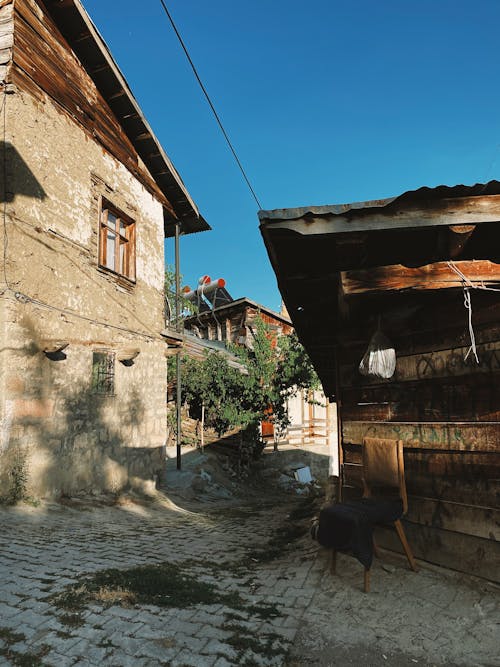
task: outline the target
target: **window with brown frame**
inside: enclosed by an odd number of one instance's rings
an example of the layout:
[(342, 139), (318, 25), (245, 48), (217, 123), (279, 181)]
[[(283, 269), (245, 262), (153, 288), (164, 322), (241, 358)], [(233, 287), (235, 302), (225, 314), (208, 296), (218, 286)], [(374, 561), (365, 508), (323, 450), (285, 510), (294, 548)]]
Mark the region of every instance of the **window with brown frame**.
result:
[(103, 198), (102, 202), (99, 229), (99, 265), (130, 280), (135, 281), (135, 222)]

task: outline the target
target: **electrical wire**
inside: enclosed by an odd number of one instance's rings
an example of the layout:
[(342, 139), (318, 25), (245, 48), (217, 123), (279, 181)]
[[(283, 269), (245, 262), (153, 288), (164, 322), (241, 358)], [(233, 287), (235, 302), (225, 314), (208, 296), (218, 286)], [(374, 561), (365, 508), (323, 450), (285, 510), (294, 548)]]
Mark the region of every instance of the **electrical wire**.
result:
[(0, 112), (2, 119), (2, 166), (1, 164), (3, 185), (1, 194), (2, 198), (3, 253), (3, 275), (5, 286), (5, 292), (12, 295), (17, 301), (24, 304), (28, 303), (94, 324), (138, 336), (141, 336), (149, 340), (155, 340), (159, 338), (158, 334), (137, 331), (87, 317), (69, 309), (59, 308), (23, 293), (24, 292), (13, 290), (9, 283), (7, 273), (7, 254), (8, 242), (7, 219), (7, 138), (6, 115), (6, 101), (8, 93), (3, 90)]
[(184, 42), (164, 1), (165, 0), (159, 0), (176, 35), (190, 65), (197, 81), (209, 105), (223, 135), (234, 158), (253, 197), (257, 204), (260, 210), (263, 208), (252, 186), (224, 127), (221, 120), (201, 79)]
[(148, 333), (134, 330), (116, 325), (111, 324), (107, 322), (96, 320), (71, 310), (57, 307), (25, 294), (19, 291), (14, 291), (10, 288), (8, 291), (13, 293), (16, 300), (22, 303), (30, 303), (34, 305), (82, 320), (98, 326), (102, 326), (111, 329), (143, 337), (149, 340), (157, 340), (162, 337), (154, 332)]

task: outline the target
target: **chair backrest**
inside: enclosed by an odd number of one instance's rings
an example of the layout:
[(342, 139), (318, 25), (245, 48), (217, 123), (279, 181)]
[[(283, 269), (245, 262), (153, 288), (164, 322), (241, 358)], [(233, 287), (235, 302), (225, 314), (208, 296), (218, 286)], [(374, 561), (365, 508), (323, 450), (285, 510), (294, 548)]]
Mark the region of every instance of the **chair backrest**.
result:
[(365, 437), (363, 441), (363, 479), (366, 495), (370, 494), (372, 487), (388, 487), (397, 489), (403, 504), (403, 512), (406, 513), (408, 508), (404, 471), (403, 444), (402, 440)]

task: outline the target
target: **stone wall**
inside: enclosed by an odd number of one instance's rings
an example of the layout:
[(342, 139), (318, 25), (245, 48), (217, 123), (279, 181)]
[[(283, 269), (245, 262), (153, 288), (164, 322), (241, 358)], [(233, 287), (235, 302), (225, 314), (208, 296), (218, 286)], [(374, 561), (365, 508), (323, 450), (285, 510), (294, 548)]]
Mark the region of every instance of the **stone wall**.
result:
[[(15, 94), (5, 96), (6, 164), (4, 234), (0, 234), (0, 253), (5, 259), (4, 287), (0, 291), (0, 421), (0, 496), (8, 497), (21, 469), (27, 493), (37, 496), (120, 490), (129, 485), (145, 490), (151, 487), (160, 470), (166, 431), (166, 345), (160, 335), (163, 325), (164, 246), (162, 206), (127, 169), (90, 138), (64, 110), (47, 97), (43, 103), (19, 89)], [(98, 206), (102, 195), (136, 222), (136, 283), (129, 283), (98, 267)], [(128, 366), (114, 359), (115, 382), (113, 396), (98, 396), (92, 390), (92, 352), (103, 350), (115, 354), (133, 346), (140, 354)], [(47, 342), (64, 341), (70, 345), (50, 358), (42, 351)]]

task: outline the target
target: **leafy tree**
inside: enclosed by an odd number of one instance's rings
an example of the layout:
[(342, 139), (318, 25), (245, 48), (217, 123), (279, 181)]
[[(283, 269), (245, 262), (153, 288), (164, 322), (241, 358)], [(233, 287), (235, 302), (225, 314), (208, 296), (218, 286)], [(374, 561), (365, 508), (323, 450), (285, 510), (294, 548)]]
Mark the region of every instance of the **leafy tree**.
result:
[(277, 337), (261, 317), (256, 317), (253, 344), (253, 350), (235, 349), (236, 354), (241, 358), (248, 370), (248, 389), (251, 396), (251, 401), (258, 421), (272, 421), (278, 433), (284, 431), (289, 423), (287, 408), (287, 401), (303, 389), (314, 389), (319, 387), (319, 380), (309, 359), (295, 332)]
[[(207, 353), (203, 359), (184, 357), (181, 366), (181, 382), (182, 400), (188, 404), (192, 417), (200, 419), (204, 407), (205, 425), (214, 428), (220, 436), (232, 428), (238, 427), (253, 433), (261, 421), (272, 421), (278, 434), (284, 431), (289, 422), (286, 401), (302, 389), (311, 389), (319, 386), (319, 381), (310, 361), (295, 333), (285, 336), (277, 337), (260, 317), (256, 317), (252, 349), (236, 346), (230, 346), (231, 351), (237, 356), (246, 372), (229, 365), (227, 357), (218, 352)], [(168, 374), (170, 378), (176, 378), (175, 357), (169, 358)]]

